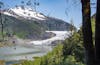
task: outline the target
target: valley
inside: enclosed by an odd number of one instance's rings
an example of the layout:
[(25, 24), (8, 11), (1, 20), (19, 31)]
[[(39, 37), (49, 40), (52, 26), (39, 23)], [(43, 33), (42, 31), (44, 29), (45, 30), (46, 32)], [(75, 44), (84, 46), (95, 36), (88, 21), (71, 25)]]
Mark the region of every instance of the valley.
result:
[(25, 60), (34, 60), (33, 56), (34, 57), (39, 57), (45, 55), (49, 52), (52, 51), (52, 50), (54, 46), (53, 47), (52, 42), (59, 40), (64, 40), (69, 37), (67, 36), (71, 33), (67, 31), (45, 31), (47, 32), (51, 32), (57, 35), (55, 35), (55, 36), (44, 40), (40, 40), (27, 42), (23, 43), (17, 43), (13, 46), (3, 47), (0, 48), (0, 52), (3, 52), (1, 53), (0, 54), (0, 60), (5, 60), (8, 64), (8, 62), (12, 64), (14, 61), (14, 63), (18, 62), (19, 63), (18, 61)]

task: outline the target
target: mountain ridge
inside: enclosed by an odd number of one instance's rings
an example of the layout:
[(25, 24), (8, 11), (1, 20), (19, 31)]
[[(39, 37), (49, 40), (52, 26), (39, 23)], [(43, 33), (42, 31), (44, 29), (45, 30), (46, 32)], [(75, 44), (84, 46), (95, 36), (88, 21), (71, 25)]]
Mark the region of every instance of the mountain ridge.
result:
[(32, 8), (28, 7), (20, 6), (16, 6), (18, 7), (8, 9), (3, 12), (5, 14), (11, 16), (17, 17), (21, 17), (29, 19), (36, 18), (37, 19), (44, 20), (46, 17), (41, 13), (39, 13), (33, 10)]
[[(72, 25), (60, 19), (55, 18), (46, 16), (44, 14), (36, 12), (36, 13), (34, 13), (32, 13), (34, 14), (30, 16), (32, 17), (28, 16), (27, 16), (23, 14), (20, 15), (15, 12), (17, 15), (17, 16), (10, 13), (10, 15), (4, 13), (8, 11), (6, 10), (0, 14), (2, 14), (2, 15), (5, 19), (6, 24), (4, 25), (4, 29), (7, 33), (9, 31), (10, 33), (15, 33), (18, 37), (28, 39), (36, 39), (34, 40), (41, 39), (46, 39), (46, 38), (54, 36), (55, 35), (51, 33), (47, 33), (44, 31), (48, 30), (55, 31), (69, 31), (70, 30), (70, 26), (72, 26)], [(38, 16), (36, 16), (36, 14), (37, 13), (38, 14), (40, 15)], [(45, 18), (40, 18), (39, 17), (39, 16), (42, 17), (41, 16)], [(27, 12), (25, 13), (30, 13), (31, 12)], [(35, 12), (32, 10), (31, 10), (31, 11)], [(26, 16), (26, 19), (25, 17), (23, 16)], [(9, 30), (8, 31), (7, 31), (5, 30)], [(29, 17), (28, 19), (27, 17)]]

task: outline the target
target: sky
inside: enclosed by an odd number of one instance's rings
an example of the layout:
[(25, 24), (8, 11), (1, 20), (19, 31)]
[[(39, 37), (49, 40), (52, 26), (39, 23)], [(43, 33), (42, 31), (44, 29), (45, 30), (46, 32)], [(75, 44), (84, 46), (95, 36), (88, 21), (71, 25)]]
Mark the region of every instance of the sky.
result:
[[(73, 21), (74, 25), (78, 28), (81, 26), (82, 20), (81, 5), (80, 0), (38, 0), (36, 1), (40, 3), (39, 7), (38, 5), (37, 7), (37, 11), (42, 13), (48, 16), (49, 16), (61, 19), (69, 23), (70, 23), (71, 19)], [(1, 1), (2, 1), (7, 5), (4, 7), (14, 7), (15, 3), (16, 4), (20, 5), (21, 0), (0, 0)], [(92, 12), (92, 16), (95, 12), (97, 10), (95, 8), (91, 8)], [(94, 2), (97, 0), (93, 0), (90, 2)], [(25, 1), (29, 1), (27, 0), (22, 0)]]

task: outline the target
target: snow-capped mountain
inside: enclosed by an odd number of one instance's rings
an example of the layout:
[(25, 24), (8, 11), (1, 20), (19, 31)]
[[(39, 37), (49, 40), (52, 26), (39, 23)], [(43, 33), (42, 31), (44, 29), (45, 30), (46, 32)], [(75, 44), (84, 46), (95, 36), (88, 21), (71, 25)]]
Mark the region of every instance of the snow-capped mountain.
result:
[(41, 13), (36, 12), (36, 11), (29, 7), (19, 6), (18, 7), (12, 8), (9, 9), (4, 11), (3, 13), (7, 15), (17, 17), (21, 17), (29, 19), (33, 19), (33, 18), (41, 20), (45, 20), (46, 17)]
[(33, 9), (29, 7), (25, 7), (19, 6), (18, 7), (12, 8), (6, 10), (0, 11), (0, 12), (2, 15), (3, 16), (4, 16), (6, 20), (6, 24), (3, 25), (6, 26), (4, 30), (6, 31), (7, 30), (12, 33), (13, 33), (17, 34), (15, 35), (21, 38), (30, 39), (38, 40), (41, 39), (46, 39), (46, 38), (54, 36), (54, 34), (45, 32), (46, 30), (53, 31), (68, 31), (70, 30), (70, 26), (73, 26), (68, 23), (60, 19), (59, 19), (52, 17), (45, 16), (44, 14), (37, 12)]

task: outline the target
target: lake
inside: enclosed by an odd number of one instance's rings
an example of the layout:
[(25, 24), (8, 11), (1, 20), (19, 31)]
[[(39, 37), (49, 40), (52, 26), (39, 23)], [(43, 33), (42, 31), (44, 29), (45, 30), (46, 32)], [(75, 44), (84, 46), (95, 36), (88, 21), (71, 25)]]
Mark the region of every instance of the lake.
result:
[(46, 53), (52, 50), (52, 47), (50, 46), (40, 46), (42, 45), (38, 46), (40, 45), (37, 46), (29, 47), (19, 46), (5, 47), (1, 47), (0, 50), (1, 54), (0, 52), (0, 60), (4, 60), (8, 63), (6, 64), (9, 65), (11, 62), (11, 64), (14, 63), (18, 62), (20, 60), (26, 60), (24, 59), (29, 60), (34, 60), (33, 57), (39, 56), (37, 57), (45, 55)]

